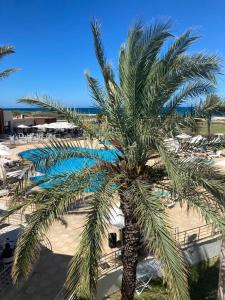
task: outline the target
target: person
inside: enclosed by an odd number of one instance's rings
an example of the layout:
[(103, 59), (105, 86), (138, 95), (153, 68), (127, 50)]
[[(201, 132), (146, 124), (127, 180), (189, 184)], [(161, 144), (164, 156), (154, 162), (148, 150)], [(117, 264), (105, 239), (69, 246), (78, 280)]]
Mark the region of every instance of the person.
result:
[(14, 251), (11, 247), (9, 243), (6, 243), (2, 253), (1, 256), (2, 259), (7, 258), (9, 258), (13, 256), (13, 253)]

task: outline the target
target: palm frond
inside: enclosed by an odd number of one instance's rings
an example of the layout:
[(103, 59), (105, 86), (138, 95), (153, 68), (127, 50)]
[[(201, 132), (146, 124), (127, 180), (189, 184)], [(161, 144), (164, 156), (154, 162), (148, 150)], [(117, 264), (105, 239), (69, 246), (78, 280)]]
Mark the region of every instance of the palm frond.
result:
[(1, 59), (6, 55), (15, 53), (14, 46), (0, 46), (0, 59)]
[(34, 97), (30, 96), (31, 97), (24, 97), (18, 100), (18, 103), (24, 103), (28, 104), (47, 109), (47, 110), (56, 112), (67, 119), (68, 121), (69, 122), (74, 124), (78, 126), (83, 129), (93, 137), (97, 136), (95, 131), (84, 123), (80, 115), (76, 109), (68, 108), (62, 105), (58, 102), (47, 96), (40, 97), (38, 96)]
[(2, 72), (0, 72), (0, 79), (2, 79), (9, 76), (10, 74), (15, 72), (18, 70), (16, 68), (12, 68), (10, 69), (5, 70)]
[(173, 60), (177, 58), (177, 57), (185, 52), (191, 44), (199, 38), (199, 36), (192, 35), (191, 32), (192, 34), (191, 30), (187, 30), (189, 31), (184, 32), (181, 36), (177, 38), (175, 42), (174, 42), (166, 53), (166, 54), (164, 58), (168, 63), (172, 63)]
[(97, 190), (90, 203), (90, 211), (87, 216), (80, 244), (76, 254), (71, 261), (65, 285), (65, 299), (92, 299), (96, 290), (98, 277), (98, 266), (102, 252), (102, 244), (103, 240), (106, 236), (107, 222), (109, 220), (110, 210), (112, 206), (113, 195), (115, 192), (115, 185), (116, 178), (111, 178), (109, 177)]
[[(86, 189), (91, 178), (86, 175), (80, 174), (73, 174), (76, 179), (74, 177), (72, 181), (73, 185), (71, 187), (71, 182), (66, 181), (66, 183), (60, 183), (56, 186), (37, 195), (37, 203), (39, 204), (36, 211), (31, 214), (29, 218), (28, 223), (21, 233), (17, 242), (13, 267), (12, 274), (14, 282), (16, 282), (21, 279), (28, 277), (33, 265), (38, 258), (41, 246), (40, 242), (49, 227), (53, 222), (61, 217), (70, 204), (78, 196)], [(85, 180), (85, 184), (81, 183)]]
[(172, 235), (172, 230), (170, 226), (164, 209), (158, 197), (152, 193), (147, 184), (136, 181), (134, 188), (135, 199), (134, 203), (135, 207), (135, 213), (149, 250), (153, 252), (156, 257), (162, 264), (164, 280), (167, 283), (170, 295), (170, 299), (179, 300), (189, 299), (188, 287), (186, 275), (186, 271), (181, 253)]

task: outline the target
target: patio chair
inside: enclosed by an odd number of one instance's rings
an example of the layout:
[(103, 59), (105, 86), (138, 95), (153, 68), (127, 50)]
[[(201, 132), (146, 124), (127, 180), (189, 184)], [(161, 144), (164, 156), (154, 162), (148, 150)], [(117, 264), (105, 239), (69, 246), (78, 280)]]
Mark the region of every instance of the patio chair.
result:
[(176, 203), (174, 203), (176, 202), (170, 199), (168, 199), (168, 200), (164, 202), (164, 206), (167, 208), (171, 208), (175, 206)]
[(137, 295), (141, 295), (144, 291), (145, 290), (148, 288), (149, 288), (149, 284), (153, 276), (148, 273), (144, 274), (138, 278), (137, 279), (137, 283), (135, 293), (136, 291)]

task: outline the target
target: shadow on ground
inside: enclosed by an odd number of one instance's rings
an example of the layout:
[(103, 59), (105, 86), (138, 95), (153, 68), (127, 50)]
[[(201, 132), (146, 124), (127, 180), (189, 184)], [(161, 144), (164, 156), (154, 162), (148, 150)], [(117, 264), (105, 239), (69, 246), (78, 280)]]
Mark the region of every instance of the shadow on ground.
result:
[(54, 253), (47, 248), (43, 248), (41, 252), (40, 258), (31, 276), (22, 288), (19, 290), (15, 288), (15, 296), (10, 299), (21, 300), (54, 300), (55, 297), (60, 290), (65, 280), (68, 264), (70, 262), (71, 256)]

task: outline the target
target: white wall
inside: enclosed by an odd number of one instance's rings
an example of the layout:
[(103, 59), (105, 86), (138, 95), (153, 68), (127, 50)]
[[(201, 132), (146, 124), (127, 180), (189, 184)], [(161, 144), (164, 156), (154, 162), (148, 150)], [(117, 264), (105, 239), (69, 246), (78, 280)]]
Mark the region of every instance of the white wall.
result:
[(3, 110), (4, 122), (4, 126), (8, 126), (8, 122), (10, 122), (10, 126), (11, 128), (10, 127), (11, 131), (13, 127), (13, 116), (11, 111), (7, 111)]
[[(216, 257), (220, 255), (221, 240), (217, 238), (203, 243), (194, 243), (183, 249), (183, 253), (186, 260), (188, 264), (196, 264), (201, 261)], [(103, 300), (105, 297), (110, 295), (120, 289), (122, 280), (122, 268), (120, 268), (106, 275), (106, 276), (99, 280), (98, 285), (97, 293), (95, 299), (96, 300)]]

